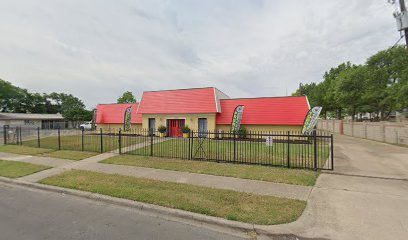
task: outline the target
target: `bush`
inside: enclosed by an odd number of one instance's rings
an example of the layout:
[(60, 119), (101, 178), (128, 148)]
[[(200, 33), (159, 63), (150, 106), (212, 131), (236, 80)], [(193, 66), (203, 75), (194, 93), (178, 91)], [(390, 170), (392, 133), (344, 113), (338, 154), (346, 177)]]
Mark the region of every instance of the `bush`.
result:
[(184, 133), (190, 133), (191, 129), (187, 126), (183, 126), (181, 130), (183, 134)]
[(166, 126), (159, 126), (157, 130), (161, 133), (165, 133), (167, 129)]

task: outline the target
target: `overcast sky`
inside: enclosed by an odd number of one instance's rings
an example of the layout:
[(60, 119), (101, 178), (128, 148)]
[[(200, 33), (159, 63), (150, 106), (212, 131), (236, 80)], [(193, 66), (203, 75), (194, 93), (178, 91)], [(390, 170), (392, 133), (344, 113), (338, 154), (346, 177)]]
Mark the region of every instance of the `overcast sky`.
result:
[(208, 0), (137, 1), (132, 0), (0, 0), (0, 77), (18, 86), (37, 92), (64, 92), (71, 93), (83, 99), (89, 109), (98, 103), (113, 103), (126, 89), (134, 92), (139, 101), (143, 90), (155, 90), (212, 86), (219, 88), (231, 97), (283, 96), (296, 90), (300, 82), (321, 81), (325, 71), (345, 61), (363, 63), (368, 56), (393, 45), (399, 37), (392, 14), (395, 8), (384, 0), (273, 0), (266, 1)]

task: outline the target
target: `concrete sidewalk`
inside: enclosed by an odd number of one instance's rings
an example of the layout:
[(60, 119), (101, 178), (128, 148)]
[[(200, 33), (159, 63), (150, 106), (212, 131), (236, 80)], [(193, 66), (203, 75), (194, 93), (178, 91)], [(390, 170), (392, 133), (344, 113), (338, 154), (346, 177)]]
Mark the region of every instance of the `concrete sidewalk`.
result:
[(30, 163), (44, 165), (54, 167), (64, 166), (71, 163), (75, 162), (77, 161), (72, 160), (60, 159), (56, 158), (42, 157), (26, 155), (21, 155), (17, 154), (7, 153), (0, 152), (0, 159), (12, 161), (17, 161)]
[(281, 197), (307, 201), (312, 188), (313, 187), (268, 182), (255, 180), (243, 179), (228, 177), (202, 174), (167, 170), (148, 168), (130, 166), (96, 163), (76, 165), (75, 169), (86, 170), (112, 174), (118, 174), (128, 176), (138, 177), (164, 181), (190, 184), (200, 186), (222, 189), (232, 190), (236, 191)]
[(76, 161), (65, 161), (58, 159), (46, 159), (38, 157), (19, 155), (14, 156), (9, 155), (13, 161), (19, 161), (42, 164), (55, 167), (49, 169), (19, 178), (19, 180), (35, 183), (45, 178), (53, 176), (72, 169), (93, 171), (103, 173), (137, 177), (170, 182), (183, 183), (200, 186), (237, 191), (262, 195), (266, 195), (307, 201), (313, 187), (269, 182), (220, 176), (202, 174), (167, 170), (148, 168), (120, 165), (98, 163), (100, 161), (118, 155), (114, 153), (105, 153), (82, 160)]
[[(103, 160), (111, 157), (117, 155), (113, 153), (105, 153), (103, 154), (97, 155), (92, 157), (77, 161), (75, 161), (52, 168), (39, 172), (19, 178), (21, 180), (29, 182), (37, 182), (42, 179), (59, 174), (63, 172), (71, 169), (80, 167), (81, 165), (85, 165), (91, 163), (96, 163)], [(37, 162), (39, 160), (34, 157), (29, 160), (33, 163)]]

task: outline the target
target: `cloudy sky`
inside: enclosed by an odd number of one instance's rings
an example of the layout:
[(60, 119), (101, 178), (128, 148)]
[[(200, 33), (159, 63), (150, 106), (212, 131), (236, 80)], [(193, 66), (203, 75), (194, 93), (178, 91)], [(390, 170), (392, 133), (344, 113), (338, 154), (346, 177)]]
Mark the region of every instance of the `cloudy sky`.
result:
[(282, 96), (293, 92), (301, 82), (321, 81), (325, 71), (345, 61), (363, 63), (369, 55), (393, 45), (399, 37), (392, 14), (395, 8), (384, 0), (236, 0), (151, 0), (144, 1), (124, 0), (0, 0), (0, 78), (36, 92), (68, 92), (80, 97), (90, 109), (97, 103), (113, 103), (121, 93), (127, 90), (134, 92), (139, 101), (142, 91), (180, 88), (215, 86), (232, 97)]

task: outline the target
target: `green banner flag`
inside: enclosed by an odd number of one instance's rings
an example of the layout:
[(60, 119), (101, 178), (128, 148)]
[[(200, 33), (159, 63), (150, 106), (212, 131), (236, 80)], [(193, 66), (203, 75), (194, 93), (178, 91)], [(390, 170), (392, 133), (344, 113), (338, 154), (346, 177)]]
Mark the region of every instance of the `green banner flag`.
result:
[(302, 130), (302, 134), (310, 135), (317, 124), (318, 118), (322, 109), (322, 107), (317, 106), (310, 109), (305, 118)]
[(124, 117), (124, 131), (129, 131), (131, 130), (131, 126), (132, 112), (132, 108), (131, 106), (129, 107), (125, 110)]
[(231, 132), (237, 132), (240, 128), (241, 123), (242, 119), (243, 112), (244, 110), (244, 106), (242, 105), (240, 105), (235, 108), (232, 120), (231, 128)]

